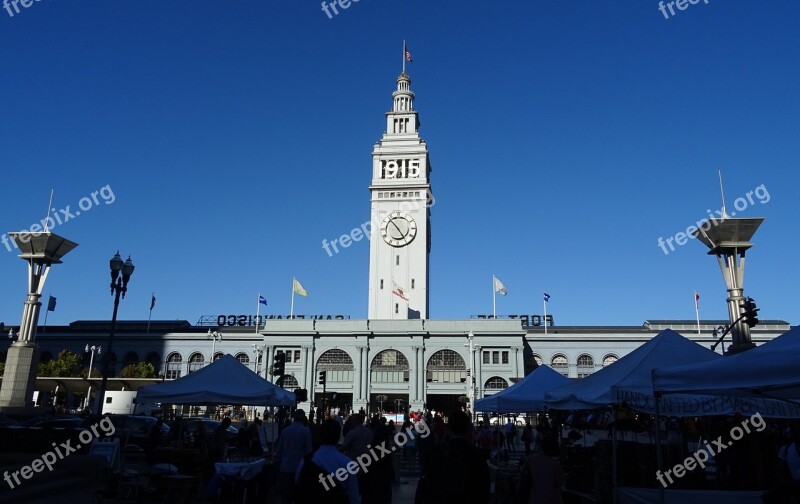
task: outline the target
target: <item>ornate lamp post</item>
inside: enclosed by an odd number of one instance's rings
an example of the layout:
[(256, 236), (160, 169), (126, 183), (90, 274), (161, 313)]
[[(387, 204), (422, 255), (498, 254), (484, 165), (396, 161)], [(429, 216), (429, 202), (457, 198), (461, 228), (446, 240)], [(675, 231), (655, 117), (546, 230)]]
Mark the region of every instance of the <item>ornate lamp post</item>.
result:
[(216, 342), (222, 340), (222, 333), (216, 331), (212, 332), (210, 328), (208, 331), (208, 338), (212, 340), (212, 350), (210, 358), (208, 363), (213, 363), (215, 354), (215, 348)]
[(109, 362), (112, 351), (120, 296), (124, 299), (127, 289), (127, 285), (133, 273), (135, 267), (130, 257), (123, 263), (118, 251), (115, 256), (109, 262), (110, 266), (111, 282), (110, 287), (111, 291), (111, 295), (115, 296), (111, 326), (107, 343), (107, 351), (102, 359), (103, 366), (101, 386), (98, 395), (98, 401), (97, 414), (101, 415), (103, 410), (104, 398), (107, 387), (107, 380), (110, 373)]
[(41, 295), (46, 278), (52, 265), (62, 263), (61, 258), (78, 245), (74, 242), (49, 232), (34, 233), (26, 232), (17, 232), (8, 234), (20, 251), (19, 257), (28, 263), (28, 289), (17, 340), (12, 343), (8, 351), (4, 376), (0, 390), (0, 408), (21, 408), (32, 407), (39, 353), (35, 338), (41, 304)]

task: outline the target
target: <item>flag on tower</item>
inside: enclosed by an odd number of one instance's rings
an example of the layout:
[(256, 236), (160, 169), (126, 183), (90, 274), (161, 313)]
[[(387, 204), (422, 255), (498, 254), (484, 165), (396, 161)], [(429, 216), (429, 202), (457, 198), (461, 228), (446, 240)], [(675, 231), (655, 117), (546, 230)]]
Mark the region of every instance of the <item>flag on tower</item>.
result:
[(695, 291), (695, 301), (696, 305), (698, 303), (700, 298), (699, 294)]
[(399, 286), (393, 281), (393, 294), (399, 297), (405, 301), (409, 301), (409, 297), (405, 294), (404, 289)]
[(504, 286), (503, 284), (498, 278), (494, 277), (494, 287), (496, 292), (504, 296), (507, 295), (507, 290)]
[(408, 62), (413, 62), (413, 59), (411, 54), (406, 45), (404, 48), (405, 57)]
[(155, 299), (154, 292), (151, 297), (151, 301), (150, 310), (152, 311), (154, 307), (156, 302), (156, 297)]
[(544, 300), (545, 302), (549, 302), (551, 296), (548, 293), (544, 292)]
[(306, 297), (308, 297), (308, 293), (307, 291), (295, 277), (293, 280), (293, 291), (297, 294)]
[(267, 302), (266, 298), (259, 294), (259, 304), (262, 304), (266, 306), (268, 305)]
[(55, 311), (57, 299), (53, 296), (49, 296), (47, 311)]

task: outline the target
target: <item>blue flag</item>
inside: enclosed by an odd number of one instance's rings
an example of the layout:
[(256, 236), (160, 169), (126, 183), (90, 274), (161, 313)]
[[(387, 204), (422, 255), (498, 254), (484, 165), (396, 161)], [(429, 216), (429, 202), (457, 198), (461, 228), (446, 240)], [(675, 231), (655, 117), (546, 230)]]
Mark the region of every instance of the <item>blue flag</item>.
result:
[(54, 311), (56, 307), (56, 303), (57, 301), (55, 297), (51, 296), (49, 296), (47, 311)]
[(263, 305), (267, 306), (267, 302), (266, 298), (265, 298), (261, 295), (259, 295), (259, 304), (263, 304)]
[(544, 300), (545, 302), (549, 302), (550, 296), (549, 294), (545, 292), (544, 295)]

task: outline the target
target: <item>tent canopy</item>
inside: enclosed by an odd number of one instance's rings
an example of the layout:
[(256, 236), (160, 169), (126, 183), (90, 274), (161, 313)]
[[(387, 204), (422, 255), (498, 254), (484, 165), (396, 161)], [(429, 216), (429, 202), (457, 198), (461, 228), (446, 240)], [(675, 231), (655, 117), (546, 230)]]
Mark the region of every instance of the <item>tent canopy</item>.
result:
[[(655, 412), (655, 401), (652, 385), (651, 372), (656, 366), (704, 363), (722, 359), (721, 356), (667, 328), (649, 341), (612, 364), (582, 379), (546, 392), (545, 399), (547, 405), (556, 409), (593, 409), (626, 402), (631, 408), (649, 413)], [(679, 414), (676, 410), (687, 409), (684, 396), (676, 396), (670, 399), (671, 403), (662, 405), (665, 414)], [(692, 413), (698, 414), (696, 404)]]
[(249, 369), (230, 354), (228, 354), (194, 372), (170, 382), (166, 382), (140, 388), (136, 396), (139, 403), (193, 404), (235, 404), (248, 405), (293, 406), (295, 402), (295, 395), (272, 384)]
[(570, 382), (570, 380), (546, 365), (541, 365), (524, 378), (510, 387), (490, 396), (475, 401), (475, 411), (501, 413), (518, 413), (538, 411), (544, 409), (544, 395), (547, 390)]
[[(653, 385), (655, 390), (662, 393), (706, 394), (726, 397), (731, 401), (747, 401), (761, 403), (763, 416), (789, 416), (769, 411), (770, 405), (774, 406), (779, 401), (770, 401), (774, 398), (800, 402), (800, 368), (797, 363), (800, 358), (800, 327), (796, 327), (782, 335), (754, 349), (709, 363), (657, 369), (653, 370)], [(800, 410), (797, 405), (783, 402), (781, 408), (792, 409), (797, 417)]]

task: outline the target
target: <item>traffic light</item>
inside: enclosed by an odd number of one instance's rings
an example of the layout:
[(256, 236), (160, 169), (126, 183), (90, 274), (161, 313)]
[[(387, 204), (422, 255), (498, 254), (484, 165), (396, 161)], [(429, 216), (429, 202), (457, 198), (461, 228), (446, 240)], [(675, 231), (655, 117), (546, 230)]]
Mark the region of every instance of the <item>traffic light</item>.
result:
[(743, 319), (746, 324), (751, 328), (759, 323), (759, 319), (757, 317), (760, 310), (756, 305), (755, 301), (749, 297), (744, 300), (743, 305)]
[(273, 364), (271, 371), (272, 376), (277, 376), (279, 377), (285, 375), (285, 363), (286, 357), (283, 352), (280, 351), (275, 354)]
[(326, 384), (326, 380), (327, 372), (325, 371), (320, 371), (319, 374), (319, 379), (318, 381), (319, 385), (325, 386)]
[(296, 402), (306, 402), (308, 399), (307, 389), (298, 388), (294, 390), (294, 393), (296, 398)]

